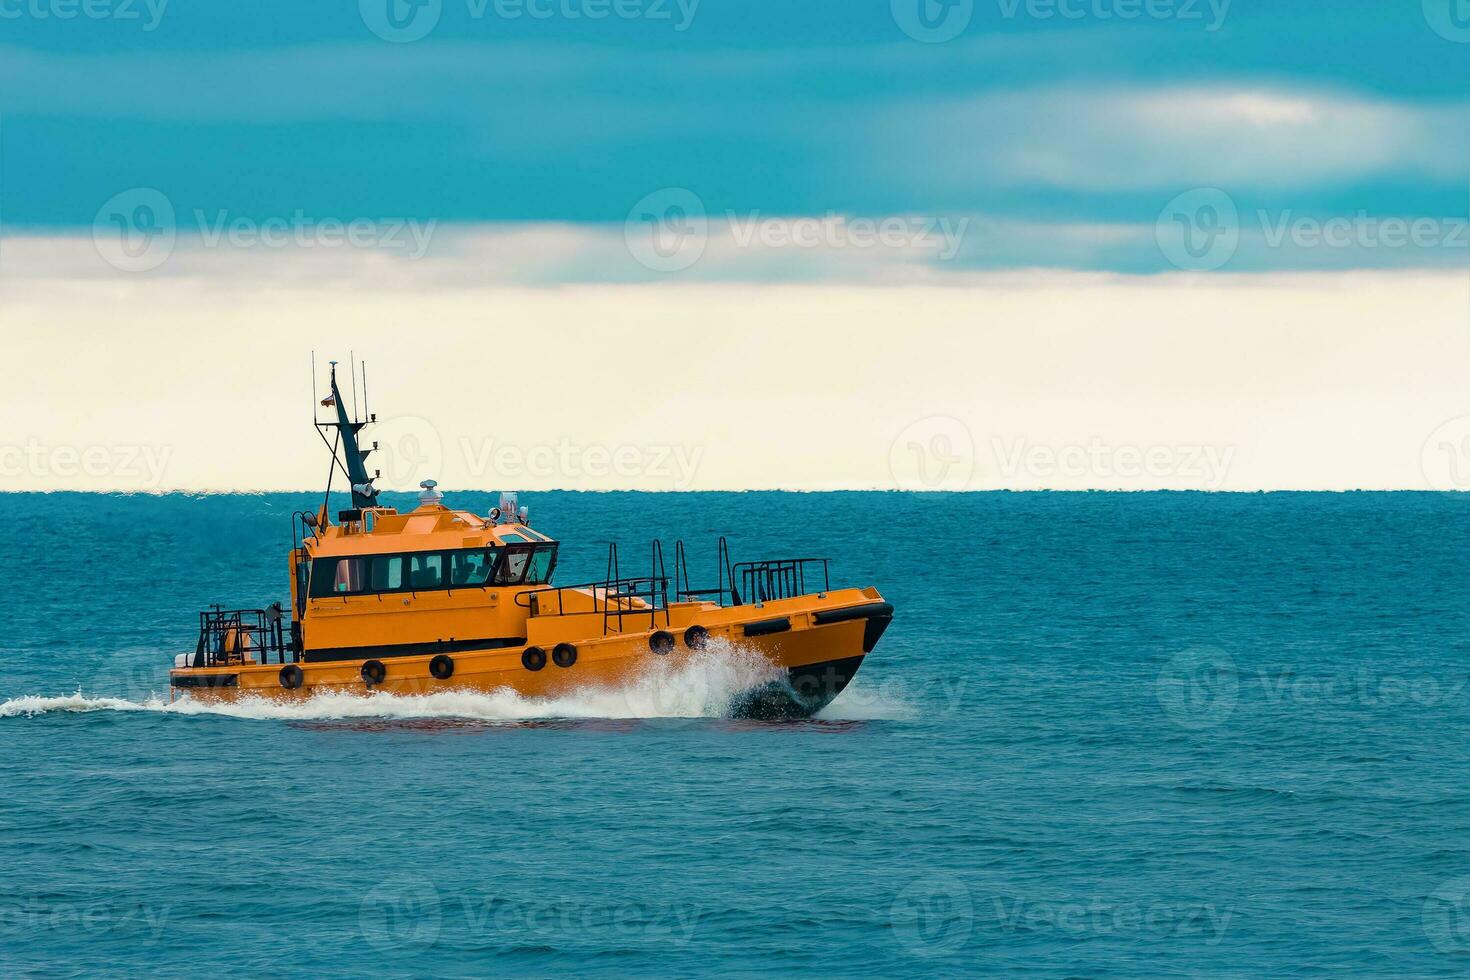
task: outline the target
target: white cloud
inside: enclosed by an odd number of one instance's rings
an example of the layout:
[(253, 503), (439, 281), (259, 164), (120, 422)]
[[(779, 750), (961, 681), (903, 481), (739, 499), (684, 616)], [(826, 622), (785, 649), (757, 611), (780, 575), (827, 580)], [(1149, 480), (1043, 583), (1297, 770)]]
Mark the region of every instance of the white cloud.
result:
[[(1213, 184), (1295, 188), (1387, 175), (1463, 179), (1470, 168), (1470, 102), (1404, 101), (1344, 90), (1311, 90), (1240, 79), (1184, 85), (1100, 83), (1089, 78), (1002, 88), (975, 67), (992, 56), (1009, 65), (1035, 49), (1012, 37), (948, 46), (936, 54), (917, 44), (800, 52), (626, 51), (602, 48), (458, 42), (428, 45), (339, 44), (255, 51), (64, 56), (0, 46), (0, 113), (267, 124), (346, 119), (455, 126), (486, 160), (546, 161), (618, 147), (645, 148), (662, 140), (704, 137), (800, 153), (838, 196), (896, 189), (942, 200), (994, 186), (1107, 192)], [(826, 94), (833, 75), (869, 97)], [(930, 82), (940, 64), (956, 81), (939, 91)]]
[[(424, 222), (391, 218), (307, 213), (273, 231), (225, 211), (200, 213), (175, 209), (176, 235), (155, 241), (136, 236), (133, 249), (161, 247), (147, 262), (128, 259), (117, 227), (103, 220), (99, 236), (23, 234), (0, 238), (0, 293), (47, 283), (60, 290), (79, 280), (131, 284), (168, 279), (210, 282), (216, 290), (250, 291), (370, 280), (379, 291), (465, 290), (493, 286), (555, 287), (583, 283), (826, 283), (969, 286), (987, 270), (1060, 269), (1151, 273), (1176, 268), (1161, 247), (1157, 224), (1029, 221), (978, 213), (868, 216), (834, 213), (812, 216), (767, 212), (708, 212), (666, 262), (648, 248), (666, 230), (639, 222), (617, 224)], [(1328, 220), (1308, 212), (1255, 210), (1239, 202), (1239, 243), (1225, 260), (1221, 271), (1463, 268), (1470, 259), (1470, 218), (1412, 219), (1366, 214)], [(349, 244), (342, 231), (360, 222), (367, 229), (363, 243)]]
[[(712, 215), (696, 228), (689, 243), (688, 263), (661, 264), (656, 256), (638, 246), (657, 230), (638, 223), (612, 226), (550, 223), (435, 224), (427, 235), (427, 259), (410, 258), (417, 246), (406, 230), (392, 237), (390, 246), (300, 245), (232, 247), (222, 236), (212, 246), (192, 214), (179, 213), (177, 238), (165, 257), (134, 277), (211, 280), (228, 289), (374, 278), (382, 289), (473, 288), (489, 285), (553, 285), (583, 282), (797, 281), (908, 283), (930, 281), (967, 272), (963, 253), (984, 255), (1006, 265), (1050, 264), (1058, 253), (1094, 260), (1116, 236), (1151, 241), (1151, 231), (1084, 226), (1038, 226), (966, 216), (895, 215), (876, 218), (835, 214), (816, 217), (750, 212)], [(128, 268), (110, 266), (104, 254), (117, 258), (116, 249), (98, 250), (90, 237), (25, 235), (4, 239), (0, 283), (130, 280)], [(394, 228), (392, 220), (375, 219), (374, 228)], [(225, 222), (206, 214), (205, 227)], [(114, 242), (116, 234), (105, 228), (103, 241)]]
[(1389, 174), (1464, 178), (1470, 169), (1470, 103), (1422, 106), (1349, 94), (1231, 87), (1147, 88), (1079, 86), (992, 93), (923, 105), (894, 105), (880, 115), (876, 131), (909, 152), (881, 165), (885, 178), (907, 179), (908, 187), (968, 189), (989, 180), (1016, 187), (1043, 187), (1087, 191), (1126, 191), (1207, 185), (1235, 188), (1313, 188)]

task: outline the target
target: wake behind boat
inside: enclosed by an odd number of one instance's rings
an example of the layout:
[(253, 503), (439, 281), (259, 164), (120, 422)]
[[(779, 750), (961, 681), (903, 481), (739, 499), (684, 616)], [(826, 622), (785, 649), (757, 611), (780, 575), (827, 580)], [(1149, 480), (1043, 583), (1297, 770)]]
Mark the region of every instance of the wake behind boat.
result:
[(507, 689), (531, 699), (562, 696), (582, 688), (619, 686), (660, 665), (679, 666), (697, 652), (749, 651), (771, 663), (783, 677), (738, 695), (732, 711), (746, 717), (806, 717), (826, 706), (848, 685), (891, 621), (893, 609), (873, 587), (831, 590), (826, 558), (787, 558), (733, 563), (724, 538), (719, 541), (715, 585), (694, 588), (683, 543), (676, 543), (671, 583), (659, 541), (652, 542), (647, 576), (622, 577), (616, 543), (609, 546), (606, 576), (577, 586), (552, 584), (561, 543), (531, 527), (528, 511), (509, 493), (485, 516), (447, 506), (433, 479), (423, 481), (418, 506), (407, 514), (383, 505), (364, 463), (376, 447), (362, 449), (357, 436), (376, 417), (349, 418), (332, 363), (327, 399), (336, 419), (315, 422), (334, 458), (325, 499), (339, 470), (349, 483), (352, 506), (331, 517), (326, 501), (317, 512), (294, 514), (289, 604), (254, 610), (214, 608), (201, 614), (196, 650), (176, 657), (170, 689), (206, 701), (247, 697), (304, 698), (320, 692), (425, 694), (457, 689), (487, 692)]

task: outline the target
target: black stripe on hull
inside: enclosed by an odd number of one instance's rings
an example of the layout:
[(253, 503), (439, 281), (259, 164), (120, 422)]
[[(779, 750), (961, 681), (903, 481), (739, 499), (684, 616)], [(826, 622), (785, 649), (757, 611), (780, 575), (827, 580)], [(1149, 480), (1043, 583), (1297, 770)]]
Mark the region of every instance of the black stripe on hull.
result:
[(872, 651), (892, 621), (892, 615), (886, 616), (875, 616), (867, 620), (864, 632), (863, 649), (865, 654)]
[(470, 640), (445, 640), (403, 644), (340, 648), (327, 648), (304, 651), (304, 661), (308, 663), (335, 662), (417, 656), (429, 656), (445, 653), (466, 652), (517, 647), (526, 645), (526, 637), (514, 638), (497, 638)]
[(199, 674), (197, 675), (179, 675), (171, 676), (170, 683), (173, 688), (203, 688), (238, 687), (238, 674)]
[(861, 666), (865, 656), (858, 656), (789, 668), (785, 680), (772, 683), (739, 696), (732, 707), (733, 717), (764, 720), (808, 718), (828, 705), (849, 685)]

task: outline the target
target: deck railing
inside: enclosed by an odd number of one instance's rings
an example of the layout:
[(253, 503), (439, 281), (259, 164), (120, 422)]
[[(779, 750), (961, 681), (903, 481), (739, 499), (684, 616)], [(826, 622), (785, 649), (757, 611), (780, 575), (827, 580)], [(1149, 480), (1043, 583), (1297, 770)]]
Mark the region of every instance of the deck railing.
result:
[(808, 579), (815, 588), (818, 570), (821, 584), (820, 593), (830, 592), (829, 560), (824, 558), (787, 558), (735, 564), (732, 576), (740, 582), (741, 588), (735, 604), (764, 602), (797, 597), (808, 593)]
[(717, 565), (717, 583), (711, 587), (695, 587), (690, 584), (687, 554), (682, 540), (675, 544), (675, 593), (677, 599), (711, 599), (721, 604), (742, 605), (795, 597), (807, 594), (809, 586), (815, 588), (820, 580), (820, 592), (830, 592), (829, 559), (816, 557), (770, 559), (732, 564), (727, 540), (722, 536), (718, 542)]
[[(669, 625), (669, 578), (665, 571), (662, 546), (656, 539), (652, 546), (649, 576), (621, 577), (617, 544), (610, 544), (606, 577), (581, 584), (525, 591), (516, 595), (516, 602), (539, 616), (557, 616), (592, 613), (602, 615), (604, 636), (614, 628), (623, 633), (629, 620), (639, 629)], [(673, 588), (674, 601), (713, 601), (722, 606), (756, 604), (801, 596), (811, 591), (830, 592), (829, 560), (825, 558), (785, 558), (732, 564), (727, 540), (721, 536), (718, 545), (718, 571), (716, 584), (702, 588), (691, 584), (686, 550), (682, 540), (676, 543)]]
[[(668, 595), (669, 579), (665, 571), (661, 542), (653, 541), (650, 576), (621, 577), (617, 543), (609, 544), (607, 573), (603, 579), (587, 583), (524, 591), (515, 596), (516, 604), (531, 609), (537, 616), (561, 616), (593, 613), (602, 616), (603, 636), (610, 635), (616, 622), (616, 632), (624, 632), (630, 619), (637, 629), (646, 628), (641, 625), (646, 618), (648, 630), (669, 625)], [(568, 593), (576, 593), (576, 598), (569, 602)]]
[(284, 613), (278, 605), (262, 610), (226, 610), (219, 606), (200, 613), (200, 633), (191, 667), (223, 666), (248, 662), (268, 663), (273, 654), (281, 664), (286, 663), (288, 653), (294, 662), (296, 645), (293, 638), (288, 642), (283, 624)]

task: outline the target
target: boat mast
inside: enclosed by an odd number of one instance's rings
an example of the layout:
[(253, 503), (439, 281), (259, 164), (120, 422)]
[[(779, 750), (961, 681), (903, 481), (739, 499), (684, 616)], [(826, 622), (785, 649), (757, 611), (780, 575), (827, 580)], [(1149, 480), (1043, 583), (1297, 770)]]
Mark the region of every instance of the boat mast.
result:
[[(378, 506), (378, 489), (372, 484), (377, 474), (370, 476), (365, 468), (365, 460), (376, 448), (376, 444), (367, 449), (361, 449), (357, 437), (361, 429), (376, 419), (370, 415), (366, 420), (350, 419), (336, 379), (336, 361), (331, 361), (330, 394), (321, 404), (335, 408), (337, 422), (316, 422), (320, 428), (336, 428), (342, 444), (345, 472), (349, 481), (353, 510)], [(354, 398), (356, 385), (354, 368)], [(335, 460), (336, 456), (334, 445), (332, 451)]]

